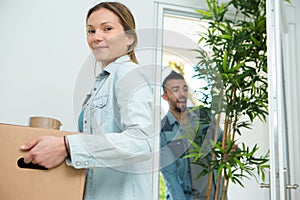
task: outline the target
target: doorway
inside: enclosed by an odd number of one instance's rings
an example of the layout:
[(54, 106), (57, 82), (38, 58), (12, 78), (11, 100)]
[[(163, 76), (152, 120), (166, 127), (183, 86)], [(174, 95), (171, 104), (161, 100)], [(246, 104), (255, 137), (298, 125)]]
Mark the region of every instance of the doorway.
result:
[[(198, 54), (192, 50), (198, 48), (198, 41), (200, 38), (199, 33), (206, 30), (207, 22), (199, 21), (199, 16), (195, 11), (196, 7), (184, 7), (167, 4), (158, 3), (157, 8), (158, 6), (157, 12), (158, 20), (157, 27), (162, 30), (162, 33), (158, 40), (158, 44), (157, 59), (162, 67), (162, 81), (171, 69), (175, 69), (182, 72), (190, 88), (190, 91), (193, 91), (189, 103), (190, 106), (195, 105), (198, 103), (197, 99), (200, 99), (200, 95), (197, 91), (201, 86), (201, 82), (193, 77), (194, 70), (193, 68), (198, 62), (196, 58)], [(269, 191), (264, 189), (260, 188), (260, 184), (255, 181), (257, 180), (245, 180), (245, 189), (237, 185), (230, 185), (228, 198), (232, 200), (239, 200), (241, 195), (246, 200), (254, 199), (252, 195), (244, 195), (247, 194), (256, 194), (256, 199), (269, 199)], [(258, 144), (258, 146), (262, 147), (261, 151), (264, 152), (269, 148), (268, 143), (268, 124), (263, 124), (257, 121), (253, 129), (244, 134), (242, 140), (251, 146), (251, 144)], [(163, 116), (167, 113), (168, 104), (162, 100), (161, 101), (162, 110), (161, 115)], [(160, 199), (164, 199), (165, 187), (161, 179), (160, 186)]]

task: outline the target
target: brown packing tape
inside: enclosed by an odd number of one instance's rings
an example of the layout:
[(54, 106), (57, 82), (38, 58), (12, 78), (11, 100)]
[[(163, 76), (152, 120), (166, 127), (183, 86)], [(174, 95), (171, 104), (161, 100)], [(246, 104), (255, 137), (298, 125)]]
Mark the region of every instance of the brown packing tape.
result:
[(17, 163), (19, 159), (23, 157), (25, 153), (19, 149), (23, 144), (38, 136), (45, 135), (51, 135), (60, 137), (64, 135), (75, 134), (70, 132), (54, 130), (50, 129), (34, 128), (23, 126), (4, 124), (0, 124), (0, 164), (1, 168), (0, 173), (0, 200), (41, 200), (39, 199), (48, 200), (82, 200), (83, 198), (85, 179), (85, 170), (81, 169), (79, 170), (69, 166), (64, 163), (53, 169), (48, 170), (30, 169), (20, 168)]
[(36, 116), (34, 117), (30, 117), (30, 121), (29, 126), (32, 127), (44, 128), (51, 129), (59, 130), (62, 125), (62, 123), (58, 120), (53, 118), (47, 117)]

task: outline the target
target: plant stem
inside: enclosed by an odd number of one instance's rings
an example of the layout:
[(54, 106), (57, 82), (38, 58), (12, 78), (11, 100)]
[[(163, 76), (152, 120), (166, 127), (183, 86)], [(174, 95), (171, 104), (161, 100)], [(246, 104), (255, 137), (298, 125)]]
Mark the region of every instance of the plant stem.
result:
[(220, 187), (221, 178), (220, 178), (222, 175), (221, 171), (218, 175), (217, 184), (216, 191), (215, 192), (215, 196), (214, 200), (218, 200), (219, 195)]
[[(206, 199), (209, 200), (210, 200), (210, 193), (212, 182), (213, 174), (213, 170), (211, 170), (211, 172), (209, 174), (208, 182), (206, 192)], [(215, 131), (214, 142), (217, 142), (219, 133), (219, 127), (221, 116), (220, 112), (218, 115), (217, 113), (217, 118), (215, 126)], [(213, 152), (212, 154), (212, 160), (216, 159), (215, 158), (215, 154)], [(210, 168), (212, 167), (211, 165)]]

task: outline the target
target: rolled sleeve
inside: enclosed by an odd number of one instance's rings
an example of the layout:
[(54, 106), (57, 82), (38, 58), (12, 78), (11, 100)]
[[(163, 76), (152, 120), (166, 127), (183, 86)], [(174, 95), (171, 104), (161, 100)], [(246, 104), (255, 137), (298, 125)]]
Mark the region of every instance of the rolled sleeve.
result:
[(69, 144), (71, 157), (66, 160), (67, 165), (72, 166), (77, 169), (94, 167), (95, 165), (94, 159), (93, 158), (89, 151), (86, 147), (86, 145), (82, 142), (81, 135), (77, 134), (79, 135), (69, 135), (68, 137), (67, 135)]
[[(71, 159), (67, 159), (67, 164), (76, 168), (108, 167), (122, 166), (144, 161), (149, 159), (153, 153), (151, 150), (151, 138), (144, 135), (143, 131), (138, 128), (137, 129), (131, 128), (121, 133), (117, 133), (99, 134), (95, 135), (87, 134), (69, 135), (68, 137), (70, 149)], [(144, 137), (140, 137), (141, 134)]]

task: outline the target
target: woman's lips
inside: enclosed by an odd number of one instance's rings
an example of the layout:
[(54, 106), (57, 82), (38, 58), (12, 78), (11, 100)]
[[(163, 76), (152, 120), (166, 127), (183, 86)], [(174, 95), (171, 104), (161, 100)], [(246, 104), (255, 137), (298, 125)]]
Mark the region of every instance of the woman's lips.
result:
[(109, 47), (104, 45), (102, 46), (100, 46), (94, 47), (94, 50), (99, 50), (104, 49)]

